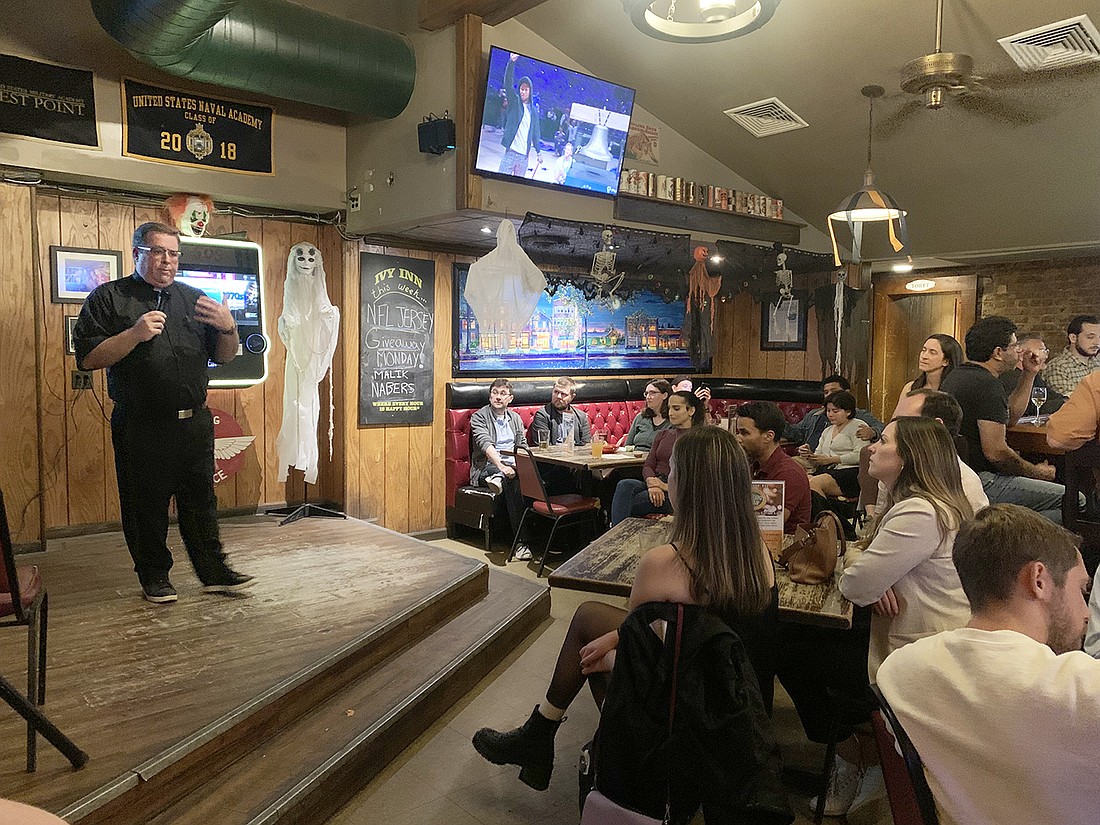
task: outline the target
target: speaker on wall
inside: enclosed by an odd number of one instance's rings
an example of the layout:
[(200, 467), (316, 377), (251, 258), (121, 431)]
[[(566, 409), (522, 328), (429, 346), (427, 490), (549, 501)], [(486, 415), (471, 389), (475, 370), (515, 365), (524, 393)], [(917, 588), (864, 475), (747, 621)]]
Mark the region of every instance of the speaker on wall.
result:
[(455, 141), (456, 131), (454, 121), (448, 117), (428, 119), (418, 125), (419, 152), (440, 155), (455, 148)]

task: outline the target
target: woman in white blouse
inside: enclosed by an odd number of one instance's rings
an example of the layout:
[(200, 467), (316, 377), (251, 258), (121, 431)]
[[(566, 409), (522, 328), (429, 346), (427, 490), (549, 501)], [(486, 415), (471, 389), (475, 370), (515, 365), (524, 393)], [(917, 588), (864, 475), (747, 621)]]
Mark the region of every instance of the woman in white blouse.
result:
[(857, 497), (860, 493), (858, 476), (860, 452), (869, 443), (856, 435), (862, 422), (854, 418), (856, 403), (855, 397), (848, 391), (840, 390), (825, 398), (825, 414), (831, 426), (827, 427), (820, 438), (816, 452), (811, 452), (805, 444), (799, 450), (800, 455), (816, 468), (810, 479), (811, 490), (827, 497)]
[[(839, 582), (840, 593), (859, 606), (872, 605), (873, 612), (866, 665), (870, 682), (875, 683), (878, 668), (889, 653), (922, 637), (965, 626), (971, 614), (952, 559), (952, 547), (960, 524), (973, 516), (973, 508), (963, 491), (958, 459), (948, 430), (935, 419), (907, 417), (896, 419), (885, 428), (879, 441), (870, 447), (870, 473), (887, 487), (887, 502), (870, 530), (869, 536), (848, 550)], [(883, 779), (872, 741), (856, 734), (839, 743), (825, 806), (827, 816), (844, 815), (880, 793)], [(861, 661), (836, 661), (836, 668), (859, 668)]]

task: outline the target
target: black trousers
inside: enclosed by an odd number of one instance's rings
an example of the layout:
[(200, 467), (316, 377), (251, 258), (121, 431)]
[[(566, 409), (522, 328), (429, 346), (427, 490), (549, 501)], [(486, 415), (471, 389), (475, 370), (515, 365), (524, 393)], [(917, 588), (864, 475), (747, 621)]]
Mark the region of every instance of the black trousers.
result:
[(188, 419), (125, 410), (116, 405), (111, 422), (123, 531), (139, 579), (143, 584), (167, 577), (174, 561), (167, 545), (169, 501), (175, 495), (181, 536), (197, 575), (206, 584), (226, 568), (216, 515), (217, 503), (213, 485), (214, 463), (214, 434), (212, 416), (208, 408), (199, 409)]

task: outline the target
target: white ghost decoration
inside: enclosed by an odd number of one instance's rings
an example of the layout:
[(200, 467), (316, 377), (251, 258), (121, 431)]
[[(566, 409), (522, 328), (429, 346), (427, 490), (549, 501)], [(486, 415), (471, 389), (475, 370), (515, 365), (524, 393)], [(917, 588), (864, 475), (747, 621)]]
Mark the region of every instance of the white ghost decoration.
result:
[[(339, 309), (331, 304), (326, 291), (326, 277), (320, 252), (313, 243), (299, 243), (291, 248), (288, 260), (282, 312), (278, 320), (278, 333), (287, 350), (283, 396), (283, 417), (276, 443), (281, 470), (278, 481), (286, 481), (289, 466), (304, 470), (306, 483), (316, 484), (318, 471), (319, 384), (330, 369), (338, 337), (340, 316)], [(331, 458), (333, 433), (332, 390), (330, 381), (330, 400), (329, 452)]]
[(496, 248), (471, 265), (466, 280), (464, 296), (475, 315), (481, 330), (521, 329), (528, 323), (547, 284), (545, 277), (518, 244), (514, 224), (505, 218), (498, 227)]

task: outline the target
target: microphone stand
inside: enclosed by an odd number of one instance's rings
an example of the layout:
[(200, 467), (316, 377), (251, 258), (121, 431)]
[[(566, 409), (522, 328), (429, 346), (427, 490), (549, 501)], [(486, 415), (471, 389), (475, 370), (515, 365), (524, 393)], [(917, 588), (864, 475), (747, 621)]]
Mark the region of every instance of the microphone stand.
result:
[[(324, 518), (334, 518), (347, 519), (346, 514), (338, 510), (312, 503), (306, 502), (299, 505), (289, 505), (285, 507), (266, 509), (264, 515), (280, 515), (285, 517), (279, 522), (279, 526), (284, 526), (300, 519), (313, 517)], [(308, 499), (308, 491), (309, 483), (305, 481), (305, 498)]]

